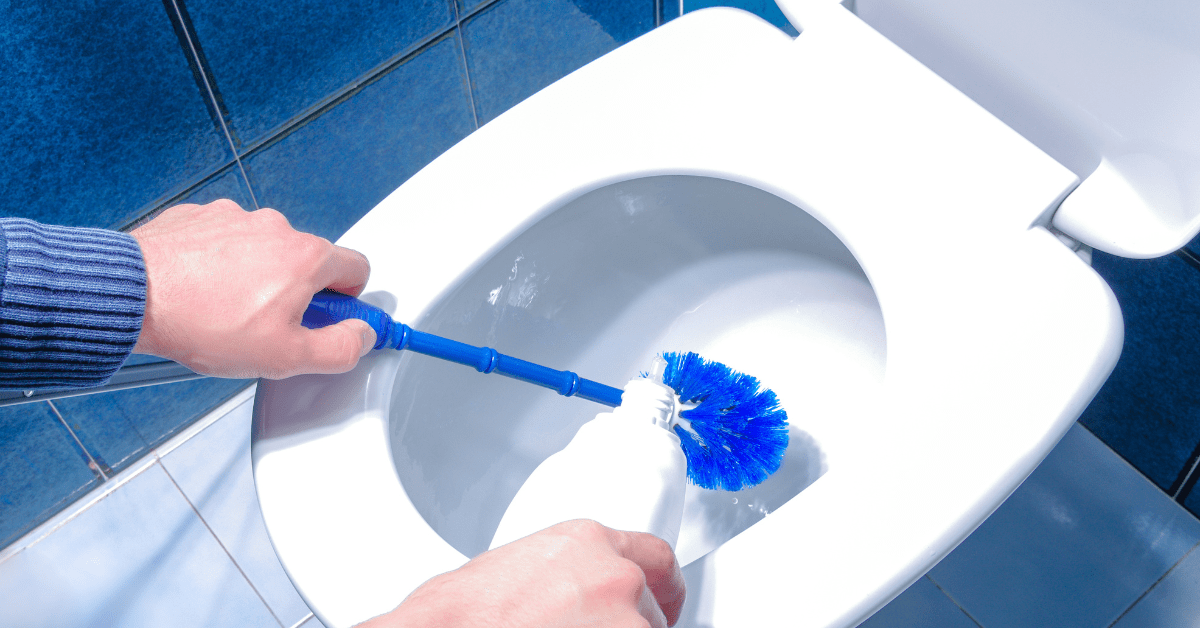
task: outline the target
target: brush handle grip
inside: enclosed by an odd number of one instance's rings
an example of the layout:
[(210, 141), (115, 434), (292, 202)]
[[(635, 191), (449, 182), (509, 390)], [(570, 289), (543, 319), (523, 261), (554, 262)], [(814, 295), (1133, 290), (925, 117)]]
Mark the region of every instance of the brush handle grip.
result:
[(352, 318), (366, 321), (375, 331), (377, 340), (374, 349), (393, 348), (399, 350), (408, 350), (472, 367), (483, 373), (495, 373), (555, 390), (561, 395), (579, 397), (613, 407), (620, 406), (622, 390), (580, 377), (574, 372), (557, 370), (500, 353), (488, 347), (477, 347), (413, 329), (405, 324), (394, 321), (389, 315), (378, 308), (353, 297), (328, 290), (324, 290), (314, 296), (302, 319), (302, 325), (308, 328), (319, 328)]

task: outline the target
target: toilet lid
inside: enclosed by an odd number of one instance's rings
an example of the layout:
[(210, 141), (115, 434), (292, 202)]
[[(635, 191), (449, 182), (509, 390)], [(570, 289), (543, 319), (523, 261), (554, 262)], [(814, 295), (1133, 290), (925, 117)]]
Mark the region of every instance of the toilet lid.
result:
[[(1065, 200), (1053, 219), (1055, 227), (1088, 245), (1116, 255), (1137, 258), (1159, 257), (1183, 246), (1200, 232), (1200, 36), (1200, 4), (1189, 0), (1161, 0), (1133, 3), (1080, 0), (858, 0), (854, 7), (861, 18), (1082, 178), (1080, 186)], [(806, 0), (779, 0), (785, 11), (795, 16)]]

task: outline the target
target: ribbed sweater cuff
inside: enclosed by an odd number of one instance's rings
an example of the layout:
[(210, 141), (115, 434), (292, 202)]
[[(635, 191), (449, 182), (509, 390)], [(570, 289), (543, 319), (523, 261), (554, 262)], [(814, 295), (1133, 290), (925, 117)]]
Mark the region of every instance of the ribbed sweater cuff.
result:
[(0, 294), (0, 388), (19, 389), (75, 388), (101, 385), (109, 379), (131, 353), (140, 333), (146, 297), (146, 274), (141, 250), (132, 236), (112, 231), (43, 225), (26, 219), (0, 217), (0, 229), (6, 249)]

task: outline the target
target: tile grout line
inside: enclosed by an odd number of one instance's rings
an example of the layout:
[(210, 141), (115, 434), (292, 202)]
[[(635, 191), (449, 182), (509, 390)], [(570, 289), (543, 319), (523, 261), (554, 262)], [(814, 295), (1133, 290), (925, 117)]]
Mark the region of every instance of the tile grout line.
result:
[[(230, 133), (224, 116), (214, 93), (211, 83), (212, 79), (204, 68), (189, 31), (185, 26), (182, 30), (193, 60), (196, 64), (197, 70), (202, 77), (209, 102), (215, 111), (228, 144), (234, 156), (234, 160), (238, 167), (255, 209), (259, 208), (258, 202), (251, 186), (239, 153)], [(190, 21), (185, 21), (179, 5), (179, 0), (171, 0), (171, 4), (181, 25), (186, 25)]]
[(297, 622), (288, 628), (299, 628), (305, 623), (309, 620), (314, 618), (315, 614), (311, 611)]
[(0, 549), (0, 563), (36, 544), (84, 513), (96, 504), (153, 466), (155, 462), (195, 436), (240, 405), (253, 399), (256, 389), (256, 385), (251, 385), (226, 401), (158, 447), (150, 450), (149, 454), (140, 459), (133, 465), (115, 474), (106, 482), (101, 483), (90, 497), (85, 496), (31, 530), (6, 547)]
[(66, 421), (62, 414), (58, 409), (51, 401), (47, 400), (46, 402), (60, 423), (68, 432), (76, 444), (86, 457), (88, 462), (88, 467), (92, 470), (94, 474), (99, 475), (102, 482), (108, 482), (112, 470), (108, 468), (108, 474), (104, 473), (107, 465), (103, 465), (94, 458), (91, 453), (84, 445), (79, 437)]
[(926, 578), (952, 603), (978, 627), (982, 628), (983, 624), (976, 618), (952, 596), (928, 573), (922, 576), (922, 577)]
[(460, 51), (462, 58), (464, 74), (467, 84), (467, 93), (469, 105), (472, 113), (475, 129), (478, 129), (480, 125), (473, 94), (474, 90), (473, 82), (469, 72), (469, 66), (465, 49), (465, 38), (460, 14), (458, 6), (458, 0), (449, 0), (454, 11), (455, 21), (455, 25)]
[(154, 458), (164, 473), (199, 520), (233, 565), (281, 628), (283, 628), (283, 623), (248, 576), (229, 550), (177, 482), (165, 465), (161, 464), (161, 459), (156, 452)]
[(1152, 584), (1144, 591), (1115, 619), (1105, 628), (1113, 628), (1155, 588), (1170, 574), (1198, 547), (1200, 547), (1200, 541), (1186, 552)]

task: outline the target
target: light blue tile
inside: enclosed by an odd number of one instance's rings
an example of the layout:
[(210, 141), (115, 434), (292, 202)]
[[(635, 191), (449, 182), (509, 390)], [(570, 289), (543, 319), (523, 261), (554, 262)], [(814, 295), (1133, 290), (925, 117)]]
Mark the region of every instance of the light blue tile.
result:
[(1200, 551), (1193, 550), (1140, 600), (1112, 628), (1194, 628), (1200, 624)]
[(206, 628), (259, 628), (279, 625), (162, 469), (154, 465), (39, 542), (0, 563), (0, 596), (4, 601), (0, 627), (13, 628), (72, 626)]
[(589, 62), (654, 28), (654, 4), (643, 0), (504, 0), (488, 7), (463, 24), (464, 42), (479, 122), (483, 124), (534, 93)]
[(860, 624), (860, 628), (979, 628), (979, 625), (951, 600), (928, 578), (922, 577), (897, 597), (867, 620)]
[(5, 547), (96, 485), (100, 480), (88, 467), (82, 452), (44, 401), (0, 408), (0, 547)]
[(929, 573), (930, 577), (984, 627), (1010, 626), (1103, 627), (1111, 623), (1200, 540), (1200, 523), (1080, 425), (1076, 424), (1023, 485), (979, 528)]
[[(459, 43), (452, 33), (343, 102), (271, 146), (251, 155), (244, 163), (260, 206), (281, 211), (296, 229), (334, 240), (404, 181), (474, 129)], [(398, 240), (412, 235), (397, 232)]]
[(254, 488), (250, 452), (250, 434), (253, 403), (248, 400), (163, 457), (162, 464), (194, 506), (284, 626), (293, 626), (311, 611), (298, 595), (279, 562), (269, 540)]

